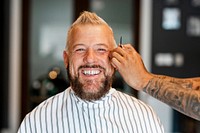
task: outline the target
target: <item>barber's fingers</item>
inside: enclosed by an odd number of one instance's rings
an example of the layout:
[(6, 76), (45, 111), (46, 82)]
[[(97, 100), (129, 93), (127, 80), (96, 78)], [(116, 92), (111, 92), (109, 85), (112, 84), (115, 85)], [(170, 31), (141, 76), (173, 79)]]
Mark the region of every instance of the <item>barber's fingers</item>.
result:
[(122, 60), (124, 56), (126, 53), (122, 53), (124, 54), (114, 51), (112, 54), (112, 58), (116, 58), (118, 60)]
[(126, 50), (125, 52), (124, 48), (119, 47), (115, 48), (112, 52), (112, 56), (115, 56), (117, 52), (118, 55), (124, 56), (126, 54)]
[(137, 52), (134, 47), (130, 44), (126, 44), (126, 46), (125, 44), (123, 48), (125, 51), (130, 53), (131, 52)]
[(121, 63), (117, 58), (113, 57), (111, 60), (111, 64), (114, 65), (112, 66), (118, 70), (120, 67), (121, 69)]
[(122, 55), (127, 54), (125, 53), (135, 52), (136, 52), (136, 51), (132, 45), (130, 44), (123, 44), (123, 47), (118, 47), (113, 50), (113, 52), (116, 52)]
[[(138, 53), (137, 52), (131, 44), (123, 44), (123, 47), (118, 47), (114, 49), (111, 53), (111, 57), (110, 55), (111, 60), (111, 64), (117, 69), (121, 68), (127, 65), (127, 62), (131, 62), (129, 61), (134, 60), (134, 58), (138, 56)], [(129, 63), (128, 63), (129, 65), (131, 64)]]
[(120, 48), (116, 48), (111, 54), (111, 62), (116, 69), (117, 67), (117, 69), (121, 67), (121, 63), (123, 63), (124, 57), (126, 53), (125, 51)]

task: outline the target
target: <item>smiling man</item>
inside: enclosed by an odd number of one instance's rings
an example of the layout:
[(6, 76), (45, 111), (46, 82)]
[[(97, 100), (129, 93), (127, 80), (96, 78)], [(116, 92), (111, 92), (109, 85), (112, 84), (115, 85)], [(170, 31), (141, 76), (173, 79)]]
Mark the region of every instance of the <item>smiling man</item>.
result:
[[(107, 93), (110, 89), (112, 82), (112, 77), (114, 73), (114, 68), (110, 65), (109, 55), (110, 51), (114, 49), (115, 43), (111, 29), (107, 25), (103, 24), (97, 24), (99, 25), (91, 24), (77, 24), (75, 23), (72, 27), (69, 32), (69, 37), (67, 44), (69, 46), (63, 54), (64, 56), (64, 60), (66, 68), (68, 68), (68, 75), (71, 82), (71, 87), (80, 98), (87, 100), (97, 100)], [(69, 67), (67, 66), (69, 61)]]
[(72, 25), (69, 30), (68, 33), (66, 49), (63, 53), (64, 61), (68, 74), (70, 85), (65, 91), (54, 96), (48, 99), (43, 102), (25, 117), (18, 131), (20, 133), (34, 133), (38, 132), (53, 133), (72, 133), (76, 132), (81, 133), (114, 133), (118, 132), (133, 133), (162, 133), (164, 132), (162, 124), (150, 106), (135, 98), (112, 88), (112, 81), (115, 70), (114, 65), (111, 61), (110, 57), (113, 50), (116, 49), (116, 44), (114, 38), (113, 31), (106, 22), (95, 14), (85, 11), (80, 16)]

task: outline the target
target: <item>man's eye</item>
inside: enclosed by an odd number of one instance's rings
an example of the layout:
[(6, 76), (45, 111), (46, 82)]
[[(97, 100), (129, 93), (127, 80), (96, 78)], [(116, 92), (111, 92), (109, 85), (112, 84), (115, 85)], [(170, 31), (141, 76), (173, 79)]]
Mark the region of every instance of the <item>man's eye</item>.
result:
[(99, 48), (98, 51), (101, 52), (106, 52), (108, 50), (101, 48)]
[(78, 52), (81, 51), (79, 52), (84, 51), (85, 51), (85, 49), (81, 48), (74, 50)]

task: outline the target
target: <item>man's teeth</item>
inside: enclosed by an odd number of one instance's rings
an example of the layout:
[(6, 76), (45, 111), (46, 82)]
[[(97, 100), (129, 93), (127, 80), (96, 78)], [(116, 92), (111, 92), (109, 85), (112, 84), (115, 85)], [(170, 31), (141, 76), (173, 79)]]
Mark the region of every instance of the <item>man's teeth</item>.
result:
[(84, 71), (82, 72), (86, 75), (95, 75), (100, 73), (100, 71), (98, 70), (90, 70), (86, 71)]

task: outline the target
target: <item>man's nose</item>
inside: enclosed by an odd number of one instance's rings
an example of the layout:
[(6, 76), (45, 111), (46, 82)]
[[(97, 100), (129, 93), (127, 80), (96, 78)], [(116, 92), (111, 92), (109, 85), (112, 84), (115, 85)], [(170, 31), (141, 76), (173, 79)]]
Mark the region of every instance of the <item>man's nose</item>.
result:
[(94, 50), (92, 49), (88, 49), (85, 55), (84, 60), (85, 61), (88, 63), (92, 63), (96, 61), (97, 57), (96, 59), (96, 54)]

